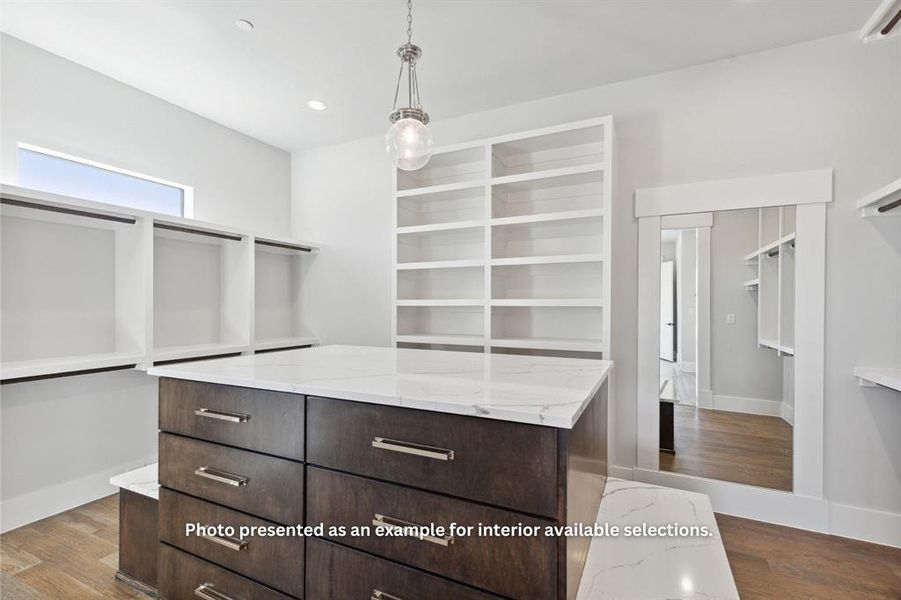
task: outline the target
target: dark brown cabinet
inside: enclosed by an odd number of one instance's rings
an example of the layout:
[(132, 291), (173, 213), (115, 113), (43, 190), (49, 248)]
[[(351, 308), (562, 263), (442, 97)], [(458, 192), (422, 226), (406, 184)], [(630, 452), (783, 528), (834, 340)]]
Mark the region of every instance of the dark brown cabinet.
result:
[[(338, 599), (373, 598), (476, 600), (490, 598), (574, 599), (590, 539), (546, 536), (545, 527), (594, 522), (606, 479), (606, 382), (571, 429), (566, 429), (163, 378), (160, 385), (160, 538), (159, 589), (161, 598), (197, 598), (198, 586), (213, 586), (209, 597)], [(184, 536), (185, 524), (199, 524), (369, 526), (370, 535), (353, 536), (323, 531), (321, 537)], [(423, 537), (373, 535), (376, 526), (383, 532), (408, 525), (449, 525), (474, 527), (470, 535), (451, 534)], [(477, 536), (478, 526), (534, 526), (533, 536)]]

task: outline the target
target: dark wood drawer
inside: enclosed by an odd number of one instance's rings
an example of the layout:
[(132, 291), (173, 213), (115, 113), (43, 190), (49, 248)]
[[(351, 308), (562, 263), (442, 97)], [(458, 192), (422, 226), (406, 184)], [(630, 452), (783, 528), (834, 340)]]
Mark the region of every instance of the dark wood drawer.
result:
[(308, 397), (307, 459), (309, 463), (436, 491), (552, 518), (557, 518), (557, 433), (554, 428), (347, 401)]
[(185, 600), (203, 598), (196, 593), (201, 586), (214, 591), (208, 598), (219, 598), (216, 593), (233, 600), (290, 600), (290, 597), (165, 544), (160, 544), (159, 561), (159, 598), (171, 600)]
[(304, 397), (300, 395), (166, 378), (162, 378), (159, 383), (159, 426), (161, 430), (297, 460), (304, 459)]
[(302, 463), (282, 459), (161, 432), (159, 439), (159, 479), (161, 485), (280, 523), (293, 525), (303, 523), (304, 470)]
[[(295, 536), (265, 537), (252, 536), (245, 539), (240, 538), (240, 526), (257, 527), (275, 526), (272, 523), (164, 488), (160, 492), (160, 539), (203, 558), (291, 595), (302, 597), (304, 589), (304, 538)], [(214, 538), (185, 535), (185, 525), (190, 524), (232, 526), (235, 531), (234, 535)]]
[(307, 542), (308, 559), (307, 576), (307, 599), (312, 600), (340, 600), (377, 598), (376, 591), (401, 600), (489, 600), (497, 597), (416, 570), (317, 538), (309, 538)]
[(458, 537), (443, 544), (417, 538), (374, 536), (333, 538), (348, 545), (508, 597), (546, 599), (556, 597), (557, 557), (557, 539), (543, 536), (548, 521), (441, 495), (313, 467), (307, 467), (307, 523), (344, 526), (372, 526), (377, 515), (420, 525), (436, 524), (447, 527), (451, 524), (476, 526), (480, 523), (492, 525), (513, 526), (520, 524), (540, 527), (539, 535), (532, 537)]

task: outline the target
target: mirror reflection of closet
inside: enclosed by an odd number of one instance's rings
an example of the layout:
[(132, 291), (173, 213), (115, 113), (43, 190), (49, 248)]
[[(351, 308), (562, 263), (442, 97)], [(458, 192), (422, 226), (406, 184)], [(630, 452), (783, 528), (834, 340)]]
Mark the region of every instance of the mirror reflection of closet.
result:
[[(794, 346), (795, 228), (795, 206), (714, 212), (708, 235), (700, 235), (697, 228), (661, 229), (661, 259), (660, 449), (659, 469), (665, 471), (791, 492), (793, 477)], [(709, 290), (709, 305), (699, 305), (698, 289)], [(698, 370), (708, 368), (696, 357), (709, 356), (709, 374), (702, 376)], [(673, 351), (662, 340), (672, 340)]]

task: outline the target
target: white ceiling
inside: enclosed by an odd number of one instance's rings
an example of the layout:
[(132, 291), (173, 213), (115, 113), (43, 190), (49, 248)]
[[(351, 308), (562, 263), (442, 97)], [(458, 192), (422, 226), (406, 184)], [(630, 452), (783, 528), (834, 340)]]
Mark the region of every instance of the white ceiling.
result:
[[(377, 134), (387, 129), (398, 65), (394, 49), (405, 40), (405, 1), (256, 1), (123, 1), (3, 2), (0, 30), (285, 150), (294, 150)], [(562, 93), (859, 29), (880, 0), (578, 0), (513, 1), (415, 0), (414, 39), (424, 50), (419, 70), (423, 104), (434, 120)], [(319, 114), (304, 106), (311, 97), (326, 100), (331, 108)], [(247, 33), (234, 26), (237, 18), (252, 20), (256, 29)]]

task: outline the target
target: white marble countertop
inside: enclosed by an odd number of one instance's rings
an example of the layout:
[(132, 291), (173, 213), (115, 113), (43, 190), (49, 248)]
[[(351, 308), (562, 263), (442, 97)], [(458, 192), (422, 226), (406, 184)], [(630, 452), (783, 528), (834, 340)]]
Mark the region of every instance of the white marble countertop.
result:
[(111, 477), (110, 483), (122, 489), (125, 489), (155, 499), (159, 499), (158, 466), (158, 462)]
[(365, 402), (564, 428), (572, 428), (587, 404), (607, 378), (614, 363), (608, 361), (563, 358), (336, 345), (160, 366), (147, 370), (151, 375)]
[(576, 600), (650, 600), (702, 598), (706, 599), (735, 600), (739, 597), (709, 499), (707, 495), (631, 481), (609, 478), (596, 522), (620, 526), (659, 525), (675, 524), (707, 526), (713, 535), (709, 537), (597, 537), (592, 540)]

